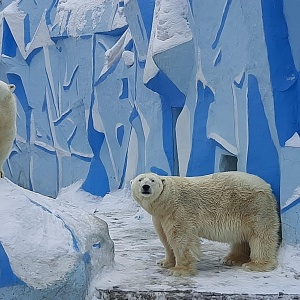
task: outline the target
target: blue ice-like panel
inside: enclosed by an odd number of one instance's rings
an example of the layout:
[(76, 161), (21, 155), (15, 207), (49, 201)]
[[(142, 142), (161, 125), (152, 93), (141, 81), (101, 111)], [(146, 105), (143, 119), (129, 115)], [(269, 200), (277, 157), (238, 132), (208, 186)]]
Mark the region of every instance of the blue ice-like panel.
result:
[(89, 172), (82, 186), (83, 189), (89, 193), (103, 197), (110, 191), (109, 183), (107, 174), (103, 164), (100, 158), (93, 158), (91, 162)]
[(6, 55), (10, 57), (16, 57), (17, 45), (10, 29), (7, 23), (4, 18), (3, 23), (3, 28), (2, 47), (2, 54)]
[(100, 151), (102, 146), (104, 142), (105, 137), (104, 133), (98, 132), (94, 127), (94, 123), (90, 113), (88, 125), (88, 137), (90, 145), (94, 155), (90, 165), (89, 172), (82, 186), (84, 190), (91, 193), (95, 195), (103, 196), (110, 191), (108, 176), (104, 166), (100, 158)]
[(155, 4), (155, 0), (137, 0), (138, 2), (139, 7), (140, 11), (147, 34), (148, 39), (149, 41), (151, 33), (153, 18)]
[(117, 139), (120, 146), (121, 146), (123, 141), (124, 135), (124, 125), (120, 125), (117, 129)]
[(25, 283), (14, 274), (11, 268), (9, 260), (7, 255), (3, 247), (1, 241), (0, 243), (0, 288), (7, 287), (5, 286), (25, 285)]
[[(185, 153), (185, 159), (189, 161), (187, 171), (188, 175), (208, 174), (214, 170), (215, 141), (207, 139), (206, 132), (218, 135), (231, 145), (233, 150), (237, 148), (238, 166), (262, 177), (272, 184), (275, 194), (279, 194), (279, 166), (277, 152), (295, 132), (300, 132), (300, 86), (298, 82), (299, 44), (295, 39), (291, 48), (291, 37), (297, 38), (298, 26), (296, 11), (300, 4), (295, 0), (290, 0), (284, 13), (284, 1), (259, 1), (251, 3), (228, 0), (188, 0), (193, 14), (188, 16), (193, 40), (153, 57), (160, 70), (145, 86), (143, 82), (145, 62), (148, 51), (155, 4), (154, 0), (140, 0), (118, 1), (113, 5), (108, 1), (104, 3), (103, 17), (93, 24), (93, 11), (84, 13), (86, 24), (76, 23), (76, 10), (65, 12), (65, 23), (61, 22), (57, 10), (58, 5), (67, 5), (56, 0), (34, 1), (14, 1), (2, 0), (1, 9), (11, 4), (16, 5), (25, 17), (16, 29), (5, 21), (5, 13), (14, 13), (14, 9), (4, 12), (0, 78), (15, 84), (18, 101), (18, 133), (10, 159), (5, 165), (6, 175), (21, 185), (54, 196), (60, 188), (80, 179), (85, 179), (84, 187), (93, 193), (104, 195), (108, 190), (122, 186), (133, 172), (153, 171), (159, 174), (176, 174), (178, 169), (178, 157), (175, 130), (177, 118), (184, 105), (188, 105), (192, 124), (186, 123), (191, 129), (191, 153)], [(125, 22), (115, 28), (112, 21), (116, 14), (125, 12), (132, 39), (124, 48), (133, 52), (135, 57), (134, 65), (130, 67), (125, 65), (120, 52), (107, 72), (100, 76), (107, 58), (105, 52), (113, 47), (127, 28)], [(22, 57), (30, 43), (35, 41), (38, 25), (45, 19), (55, 45), (40, 45), (45, 39), (38, 37), (38, 49), (33, 50), (26, 60)], [(287, 188), (280, 196), (287, 200), (292, 191), (291, 178), (297, 176), (297, 171), (289, 171), (300, 155), (294, 154), (291, 166), (283, 157), (281, 167), (285, 173), (281, 189)], [(297, 227), (296, 216), (299, 205), (297, 201), (282, 211), (287, 223), (285, 229)], [(84, 27), (82, 31), (78, 27), (76, 38), (67, 36), (76, 24)], [(284, 16), (293, 10), (295, 14), (288, 28)], [(270, 66), (272, 90), (269, 86), (268, 62)], [(46, 168), (51, 180), (42, 180)], [(18, 35), (24, 31), (24, 40), (17, 40)], [(206, 87), (198, 81), (196, 93), (195, 83), (200, 77)]]
[(295, 132), (300, 130), (299, 115), (300, 98), (299, 95), (300, 87), (298, 79), (299, 75), (295, 67), (294, 61), (288, 37), (288, 31), (286, 21), (283, 12), (283, 0), (277, 0), (276, 5), (269, 1), (261, 1), (262, 5), (263, 19), (266, 43), (268, 51), (268, 58), (270, 66), (270, 72), (274, 98), (275, 116), (276, 123), (280, 145), (283, 146), (286, 140), (290, 138)]
[(120, 100), (128, 98), (128, 78), (122, 78), (122, 91), (119, 97), (119, 99), (122, 99)]
[(169, 174), (164, 170), (155, 166), (154, 166), (150, 168), (150, 171), (161, 176), (166, 176)]
[(283, 1), (284, 13), (288, 28), (289, 39), (289, 43), (290, 43), (296, 69), (299, 71), (300, 69), (300, 42), (298, 29), (300, 25), (299, 13), (300, 9), (300, 2), (297, 0), (290, 0), (288, 1)]
[(249, 74), (248, 79), (248, 115), (249, 139), (247, 163), (247, 172), (257, 175), (265, 180), (270, 184), (277, 199), (279, 199), (280, 181), (280, 172), (278, 158), (278, 154), (273, 142), (265, 113), (257, 80), (255, 76)]
[(212, 49), (216, 49), (216, 48), (218, 44), (226, 21), (232, 0), (227, 0), (224, 10), (221, 20), (220, 25), (218, 30), (214, 41), (212, 45)]
[(285, 213), (296, 206), (300, 204), (300, 197), (298, 198), (292, 202), (292, 203), (281, 209), (281, 213), (283, 214)]
[(300, 223), (299, 217), (300, 211), (299, 184), (300, 156), (300, 148), (296, 147), (283, 147), (281, 150), (280, 162), (281, 170), (281, 178), (280, 201), (281, 212), (282, 230), (282, 234), (283, 240), (287, 243), (291, 244), (295, 244), (300, 243), (300, 233), (299, 229)]
[(162, 73), (163, 72), (178, 89), (182, 94), (187, 95), (189, 88), (191, 80), (191, 75), (193, 74), (193, 70), (195, 66), (195, 47), (194, 40), (192, 39), (179, 45), (162, 52), (154, 54), (153, 58), (155, 63)]
[(141, 119), (136, 109), (137, 108), (134, 108), (130, 116), (129, 120), (137, 135), (138, 143), (138, 162), (137, 169), (139, 173), (143, 171), (144, 171), (145, 165), (145, 136)]
[(214, 96), (212, 92), (208, 87), (204, 87), (200, 80), (197, 85), (198, 96), (197, 103), (195, 111), (195, 116), (197, 116), (194, 121), (192, 141), (192, 147), (187, 172), (187, 176), (195, 176), (204, 175), (208, 174), (213, 173), (214, 169), (215, 155), (215, 142), (211, 139), (207, 139), (206, 129), (206, 125), (208, 117), (208, 112), (210, 104), (214, 101)]
[(140, 61), (145, 61), (146, 59), (148, 48), (148, 42), (151, 30), (149, 27), (151, 26), (150, 23), (152, 24), (151, 15), (153, 14), (153, 10), (151, 11), (153, 5), (154, 5), (153, 0), (146, 1), (140, 0), (142, 1), (136, 0), (131, 0), (126, 2), (125, 9), (126, 20), (127, 20), (130, 31), (135, 42), (135, 46), (137, 50), (138, 57)]
[(31, 121), (32, 109), (29, 105), (24, 87), (22, 80), (22, 79), (19, 75), (12, 73), (8, 73), (7, 75), (8, 81), (16, 86), (16, 88), (14, 92), (21, 105), (23, 110), (25, 114), (25, 119), (26, 137), (26, 141), (29, 142), (30, 140), (30, 129)]
[(159, 71), (156, 76), (149, 81), (146, 86), (160, 95), (161, 101), (162, 123), (162, 132), (163, 146), (168, 162), (171, 173), (173, 175), (175, 171), (175, 167), (174, 163), (176, 159), (174, 151), (174, 124), (175, 124), (173, 119), (172, 108), (183, 108), (186, 99), (185, 96), (171, 80), (161, 71)]
[(40, 1), (29, 1), (31, 2), (23, 1), (19, 1), (19, 2), (18, 6), (21, 11), (27, 14), (26, 18), (29, 18), (26, 22), (26, 24), (24, 32), (25, 36), (27, 35), (26, 40), (26, 42), (29, 42), (33, 37), (37, 29), (43, 14), (46, 12), (46, 20), (48, 24), (52, 21), (54, 21), (54, 17), (53, 14), (57, 11), (53, 8), (56, 8), (58, 0), (43, 0), (42, 2)]
[[(59, 170), (60, 163), (57, 156), (55, 151), (46, 147), (41, 146), (36, 144), (37, 145), (32, 146), (30, 155), (31, 159), (28, 163), (30, 163), (30, 167), (32, 171), (30, 175), (30, 180), (32, 184), (33, 189), (37, 192), (48, 196), (55, 197), (59, 190), (59, 174), (58, 170)], [(46, 179), (45, 178), (45, 170), (47, 170), (47, 178), (52, 179), (50, 180), (51, 184), (45, 184)]]

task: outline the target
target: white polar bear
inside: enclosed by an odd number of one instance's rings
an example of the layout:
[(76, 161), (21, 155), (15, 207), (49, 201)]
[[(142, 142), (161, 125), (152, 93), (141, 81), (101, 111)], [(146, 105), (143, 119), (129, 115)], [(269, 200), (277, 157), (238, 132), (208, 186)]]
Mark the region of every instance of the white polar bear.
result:
[(13, 93), (15, 89), (15, 84), (8, 84), (0, 80), (0, 177), (2, 178), (4, 177), (3, 166), (4, 163), (10, 153), (13, 141), (15, 137), (16, 131), (16, 104), (15, 97)]
[(199, 237), (221, 242), (230, 243), (231, 247), (230, 251), (223, 261), (225, 265), (238, 265), (247, 270), (260, 271), (270, 271), (277, 267), (277, 253), (279, 242), (279, 219), (276, 208), (276, 201), (269, 184), (256, 176), (241, 172), (233, 171), (198, 177), (159, 176), (153, 173), (141, 174), (131, 181), (132, 196), (146, 211), (152, 215), (153, 224), (166, 252), (165, 259), (160, 262), (161, 266), (169, 269), (169, 273), (173, 275), (194, 275), (196, 271), (196, 263), (200, 255), (200, 248)]

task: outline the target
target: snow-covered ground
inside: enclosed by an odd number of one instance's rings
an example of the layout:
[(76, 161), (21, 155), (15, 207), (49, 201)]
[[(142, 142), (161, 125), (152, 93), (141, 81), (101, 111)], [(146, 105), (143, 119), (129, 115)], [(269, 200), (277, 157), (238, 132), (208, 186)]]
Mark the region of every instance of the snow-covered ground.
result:
[(197, 276), (188, 278), (169, 276), (166, 270), (156, 265), (156, 261), (164, 257), (164, 250), (153, 228), (150, 216), (140, 208), (132, 199), (128, 190), (123, 190), (114, 192), (104, 197), (97, 209), (97, 215), (108, 223), (111, 237), (115, 244), (115, 263), (112, 268), (94, 278), (91, 288), (103, 290), (115, 288), (126, 291), (152, 291), (191, 290), (198, 292), (257, 294), (300, 294), (300, 247), (294, 247), (287, 245), (281, 246), (279, 256), (279, 265), (277, 269), (271, 272), (260, 273), (256, 272), (247, 272), (240, 268), (223, 266), (220, 261), (228, 250), (228, 245), (204, 240), (202, 244), (203, 257), (198, 266), (199, 272)]
[[(138, 206), (131, 196), (128, 188), (116, 191), (101, 198), (82, 191), (79, 183), (62, 190), (56, 200), (24, 190), (6, 180), (1, 180), (0, 198), (2, 202), (2, 207), (0, 213), (1, 221), (5, 220), (0, 232), (15, 274), (21, 277), (24, 282), (34, 287), (43, 288), (39, 283), (54, 280), (42, 276), (48, 276), (47, 271), (57, 269), (64, 272), (60, 265), (52, 265), (51, 253), (55, 254), (57, 247), (65, 247), (70, 253), (74, 252), (72, 245), (74, 241), (65, 242), (71, 237), (66, 237), (58, 231), (64, 232), (65, 226), (59, 226), (53, 231), (48, 225), (55, 226), (46, 218), (60, 215), (62, 219), (57, 219), (55, 225), (63, 219), (74, 231), (74, 236), (78, 237), (79, 252), (74, 254), (75, 258), (88, 249), (80, 249), (89, 245), (87, 241), (92, 238), (95, 228), (88, 233), (87, 230), (91, 224), (87, 216), (93, 214), (107, 222), (110, 235), (115, 245), (115, 263), (108, 262), (112, 254), (112, 248), (102, 247), (102, 251), (110, 252), (100, 254), (97, 249), (89, 249), (92, 265), (92, 278), (86, 300), (96, 300), (99, 296), (99, 290), (117, 289), (125, 291), (161, 291), (190, 290), (194, 292), (205, 292), (229, 294), (300, 294), (300, 247), (284, 245), (280, 249), (280, 262), (278, 268), (274, 271), (265, 273), (247, 272), (240, 268), (223, 266), (220, 261), (228, 250), (228, 245), (203, 240), (203, 257), (198, 266), (199, 271), (196, 277), (177, 277), (169, 276), (166, 270), (156, 265), (156, 261), (164, 257), (164, 250), (153, 228), (150, 216)], [(18, 236), (26, 236), (26, 226), (31, 227), (31, 235), (35, 227), (35, 239), (30, 240), (31, 250), (26, 250), (23, 245), (18, 245), (27, 239), (19, 238), (18, 243), (13, 243), (13, 239), (9, 241), (9, 232), (13, 231), (22, 219), (25, 225), (13, 234), (14, 238)], [(22, 265), (26, 264), (27, 276), (18, 265), (18, 258), (23, 258)], [(18, 218), (12, 220), (4, 210), (12, 214), (16, 210)], [(47, 243), (36, 238), (41, 229), (41, 237), (47, 237)], [(45, 244), (54, 245), (54, 249), (40, 249)], [(44, 225), (33, 226), (37, 221), (41, 223), (43, 218), (47, 221)], [(30, 217), (30, 203), (33, 203), (32, 215)], [(55, 270), (57, 280), (61, 277)], [(85, 222), (80, 226), (80, 220)], [(52, 236), (47, 233), (57, 233)], [(100, 230), (105, 236), (104, 229)]]

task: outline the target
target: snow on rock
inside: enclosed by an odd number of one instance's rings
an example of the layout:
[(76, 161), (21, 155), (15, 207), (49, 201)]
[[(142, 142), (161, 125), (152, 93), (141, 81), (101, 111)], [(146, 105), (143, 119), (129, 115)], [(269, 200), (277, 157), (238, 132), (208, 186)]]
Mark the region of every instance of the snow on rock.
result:
[(100, 77), (107, 72), (110, 68), (122, 55), (123, 51), (124, 51), (126, 46), (130, 41), (132, 37), (130, 32), (128, 28), (124, 33), (112, 48), (108, 49), (105, 53), (105, 62), (102, 70), (99, 77)]
[[(187, 0), (156, 0), (152, 29), (149, 46), (144, 75), (144, 82), (147, 83), (158, 73), (158, 69), (153, 60), (154, 55), (163, 52), (192, 40), (192, 32), (189, 26), (188, 18), (188, 4)], [(186, 54), (181, 58), (185, 61)], [(176, 57), (180, 59), (180, 56)]]
[(293, 136), (288, 140), (285, 142), (285, 146), (287, 147), (291, 147), (300, 148), (300, 137), (298, 133), (296, 131)]
[(190, 82), (190, 79), (194, 65), (194, 61), (195, 51), (192, 31), (189, 22), (190, 13), (189, 2), (186, 0), (158, 0), (155, 5), (155, 9), (153, 23), (144, 75), (144, 82), (146, 83), (150, 81), (153, 77), (157, 75), (159, 69), (165, 73), (169, 78), (179, 89), (183, 94), (187, 94)]
[(134, 53), (131, 51), (125, 50), (122, 55), (122, 57), (126, 66), (129, 67), (131, 67), (134, 63)]
[[(32, 40), (26, 45), (24, 35), (25, 31), (24, 29), (24, 25), (26, 17), (26, 13), (20, 10), (18, 6), (18, 1), (12, 1), (0, 14), (1, 19), (5, 19), (8, 26), (22, 56), (25, 60), (29, 56), (32, 51), (40, 47), (50, 46), (55, 44), (50, 37), (49, 30), (46, 24), (45, 16), (45, 12), (44, 12), (37, 29), (33, 36)], [(0, 31), (3, 32), (3, 21), (0, 25)], [(3, 39), (0, 39), (0, 47), (2, 48)]]
[(155, 29), (155, 39), (153, 42), (153, 52), (158, 53), (162, 52), (191, 40), (193, 36), (191, 29), (189, 25), (188, 16), (188, 0), (157, 0), (156, 3), (155, 17), (157, 20)]
[(108, 0), (91, 0), (87, 1), (75, 0), (59, 0), (57, 7), (57, 14), (55, 19), (54, 26), (59, 26), (59, 33), (62, 34), (66, 31), (71, 36), (77, 37), (87, 30), (93, 31), (101, 27), (101, 31), (109, 31), (123, 27), (127, 24), (123, 11), (123, 9), (118, 7), (119, 1), (117, 0), (110, 1)]
[[(60, 285), (66, 286), (71, 283), (81, 282), (82, 295), (86, 292), (91, 273), (99, 273), (105, 265), (110, 265), (113, 260), (113, 244), (109, 236), (106, 223), (92, 214), (100, 200), (95, 201), (89, 198), (89, 194), (79, 190), (79, 184), (63, 190), (56, 200), (21, 188), (6, 179), (2, 179), (0, 183), (1, 204), (0, 217), (1, 223), (0, 242), (9, 260), (10, 267), (14, 275), (26, 285), (33, 289), (51, 289), (55, 290)], [(79, 202), (78, 198), (87, 199), (87, 211), (78, 207)], [(7, 270), (2, 270), (0, 265), (0, 273), (6, 274)], [(8, 284), (5, 289), (14, 288)], [(64, 292), (72, 294), (72, 289)]]
[(281, 208), (282, 210), (286, 208), (292, 204), (294, 202), (300, 198), (300, 186), (299, 186), (297, 187), (296, 187), (294, 191), (293, 192), (293, 193), (290, 198), (287, 199), (285, 203)]

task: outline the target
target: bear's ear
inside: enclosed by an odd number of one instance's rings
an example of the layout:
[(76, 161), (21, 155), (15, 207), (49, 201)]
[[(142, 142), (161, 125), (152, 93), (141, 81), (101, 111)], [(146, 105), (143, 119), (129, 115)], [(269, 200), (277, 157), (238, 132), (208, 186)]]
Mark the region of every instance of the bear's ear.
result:
[(162, 180), (163, 185), (165, 185), (166, 179), (165, 178), (161, 178), (161, 182)]
[(10, 91), (12, 94), (15, 90), (15, 85), (13, 84), (8, 84), (8, 86), (10, 90)]
[(132, 185), (133, 181), (134, 180), (130, 180), (130, 185)]

